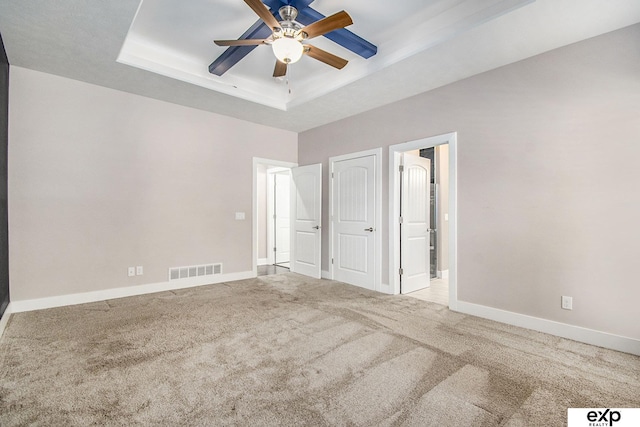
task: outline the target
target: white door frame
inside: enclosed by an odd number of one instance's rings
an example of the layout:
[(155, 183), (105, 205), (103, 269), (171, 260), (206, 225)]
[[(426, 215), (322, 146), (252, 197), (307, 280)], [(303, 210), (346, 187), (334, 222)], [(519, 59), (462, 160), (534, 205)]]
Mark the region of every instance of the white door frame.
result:
[(375, 206), (375, 232), (374, 241), (375, 253), (374, 290), (381, 292), (387, 292), (381, 288), (382, 240), (382, 147), (373, 149), (332, 157), (329, 158), (329, 240), (329, 265), (328, 278), (334, 279), (334, 269), (331, 261), (334, 257), (334, 243), (333, 234), (334, 230), (333, 211), (333, 175), (335, 162), (353, 159), (372, 155), (375, 156), (376, 177), (375, 180), (375, 195), (376, 199)]
[(268, 167), (276, 167), (289, 168), (298, 167), (297, 163), (253, 157), (252, 176), (252, 271), (253, 277), (257, 277), (258, 251), (257, 233), (258, 227), (258, 205), (257, 200), (258, 196), (257, 179), (258, 165), (262, 165)]
[(389, 275), (392, 294), (400, 294), (400, 276), (399, 272), (400, 264), (400, 225), (399, 221), (400, 213), (400, 193), (399, 189), (400, 179), (399, 167), (401, 160), (401, 153), (416, 149), (433, 147), (445, 144), (449, 144), (449, 247), (449, 307), (452, 311), (457, 309), (457, 132), (422, 139), (389, 146), (389, 263)]

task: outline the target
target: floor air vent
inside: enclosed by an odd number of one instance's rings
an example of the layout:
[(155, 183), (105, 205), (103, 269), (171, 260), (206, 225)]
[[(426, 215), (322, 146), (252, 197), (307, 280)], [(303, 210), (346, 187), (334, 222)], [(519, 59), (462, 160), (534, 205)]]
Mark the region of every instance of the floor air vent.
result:
[(188, 278), (205, 276), (216, 275), (222, 274), (222, 263), (217, 263), (215, 264), (211, 264), (191, 266), (179, 267), (174, 267), (169, 269), (169, 281), (184, 279)]

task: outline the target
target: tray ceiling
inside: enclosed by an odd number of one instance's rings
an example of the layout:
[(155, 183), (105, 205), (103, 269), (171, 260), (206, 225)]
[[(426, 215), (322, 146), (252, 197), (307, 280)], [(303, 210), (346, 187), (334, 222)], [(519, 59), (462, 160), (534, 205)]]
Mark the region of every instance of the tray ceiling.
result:
[(534, 0), (406, 0), (392, 3), (384, 1), (353, 0), (347, 3), (336, 0), (314, 0), (310, 6), (327, 17), (345, 8), (355, 23), (346, 29), (378, 46), (378, 53), (367, 60), (324, 37), (312, 40), (313, 45), (347, 59), (349, 63), (344, 69), (338, 70), (307, 57), (290, 66), (287, 78), (272, 78), (275, 59), (270, 46), (259, 46), (222, 76), (216, 76), (208, 72), (208, 65), (227, 49), (214, 45), (213, 39), (238, 39), (259, 17), (241, 0), (191, 0), (187, 3), (177, 0), (142, 0), (118, 58), (120, 62), (240, 98), (282, 110), (286, 110), (317, 98), (475, 27), (529, 3)]
[(306, 57), (291, 66), (288, 81), (271, 77), (275, 60), (269, 46), (259, 46), (221, 77), (210, 74), (207, 67), (225, 50), (213, 44), (213, 39), (235, 39), (259, 19), (242, 0), (143, 0), (94, 1), (78, 0), (0, 0), (0, 30), (11, 66), (30, 69), (278, 128), (301, 132), (446, 85), (465, 78), (557, 48), (640, 22), (640, 0), (630, 0), (407, 0), (393, 2), (378, 0), (340, 2), (336, 0), (314, 0), (310, 6), (325, 16), (346, 9), (355, 21), (348, 29), (377, 46), (378, 54), (369, 59), (359, 57), (323, 37), (312, 40), (314, 44), (351, 61), (342, 71)]

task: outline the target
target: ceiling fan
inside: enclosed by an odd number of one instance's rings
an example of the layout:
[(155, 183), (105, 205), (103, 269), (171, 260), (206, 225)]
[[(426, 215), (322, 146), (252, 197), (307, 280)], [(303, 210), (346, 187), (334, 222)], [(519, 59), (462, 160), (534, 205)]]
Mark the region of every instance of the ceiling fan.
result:
[(214, 40), (218, 46), (242, 46), (271, 45), (276, 57), (276, 62), (273, 77), (281, 77), (286, 75), (288, 64), (297, 62), (302, 56), (306, 55), (341, 70), (347, 64), (347, 60), (304, 42), (315, 37), (321, 36), (335, 30), (343, 28), (354, 23), (346, 11), (342, 11), (304, 26), (294, 20), (298, 15), (298, 11), (294, 6), (286, 5), (279, 8), (279, 13), (283, 21), (278, 22), (261, 0), (244, 0), (260, 18), (271, 30), (272, 34), (264, 39)]

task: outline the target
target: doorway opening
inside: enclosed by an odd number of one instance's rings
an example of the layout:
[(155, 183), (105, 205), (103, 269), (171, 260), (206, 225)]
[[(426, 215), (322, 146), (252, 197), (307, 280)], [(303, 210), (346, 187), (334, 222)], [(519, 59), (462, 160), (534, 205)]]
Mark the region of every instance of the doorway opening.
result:
[(253, 185), (253, 275), (276, 274), (289, 271), (290, 251), (290, 192), (291, 168), (298, 166), (294, 163), (258, 158), (253, 158), (253, 170), (254, 174)]
[(420, 299), (444, 305), (448, 305), (448, 257), (446, 253), (448, 246), (448, 235), (446, 227), (448, 220), (448, 144), (442, 144), (437, 146), (407, 151), (401, 154), (400, 199), (400, 261), (401, 269), (400, 292)]
[(290, 191), (291, 170), (287, 168), (275, 167), (266, 169), (267, 185), (267, 205), (266, 214), (267, 238), (266, 246), (267, 260), (267, 264), (282, 267), (289, 269), (290, 265), (290, 230), (291, 226), (290, 213)]
[(456, 206), (455, 202), (456, 186), (456, 134), (454, 133), (390, 146), (390, 278), (394, 293), (408, 294), (418, 298), (455, 308), (457, 298), (455, 269), (456, 263)]

